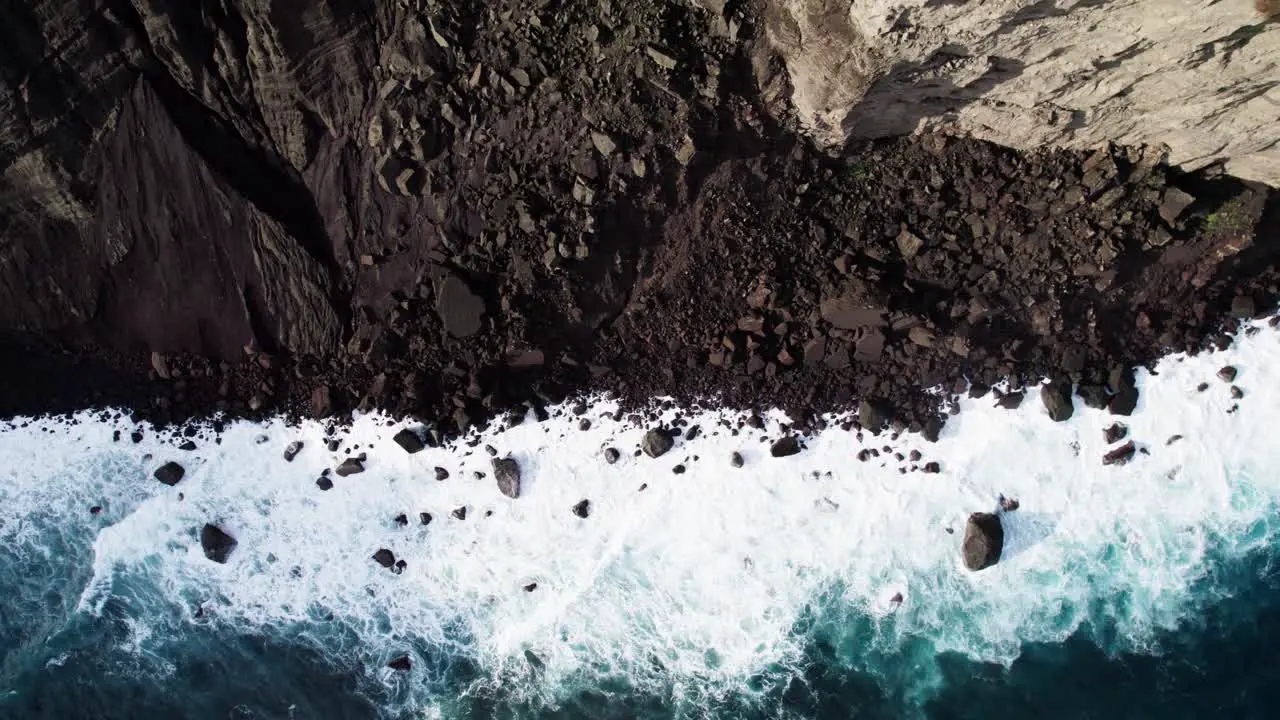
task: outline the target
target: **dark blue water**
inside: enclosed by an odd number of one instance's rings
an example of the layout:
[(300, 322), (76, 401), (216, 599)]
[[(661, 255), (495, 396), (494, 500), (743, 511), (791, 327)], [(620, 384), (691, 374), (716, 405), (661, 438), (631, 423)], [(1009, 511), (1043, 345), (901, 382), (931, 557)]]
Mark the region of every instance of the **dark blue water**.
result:
[[(554, 706), (516, 701), (507, 689), (487, 687), (479, 670), (460, 659), (440, 656), (433, 667), (420, 662), (409, 674), (334, 666), (317, 644), (355, 642), (338, 628), (294, 627), (268, 635), (239, 633), (210, 618), (182, 621), (183, 612), (154, 605), (148, 589), (119, 580), (97, 616), (73, 610), (81, 578), (49, 556), (44, 572), (67, 571), (66, 591), (25, 596), (41, 566), (25, 558), (22, 573), (2, 572), (0, 718), (409, 718), (422, 686), (441, 699), (439, 714), (448, 717), (507, 718), (904, 718), (1135, 718), (1274, 717), (1280, 694), (1280, 665), (1274, 658), (1280, 643), (1280, 573), (1275, 552), (1267, 551), (1213, 564), (1194, 592), (1210, 600), (1177, 631), (1160, 633), (1147, 652), (1117, 652), (1116, 628), (1084, 626), (1063, 643), (1028, 644), (1011, 667), (978, 663), (956, 654), (935, 654), (928, 638), (913, 638), (889, 652), (869, 640), (877, 630), (873, 619), (823, 608), (798, 622), (795, 631), (810, 639), (805, 668), (789, 676), (761, 675), (750, 692), (700, 705), (684, 703), (677, 687), (663, 694), (637, 694), (623, 679), (562, 689)], [(139, 623), (155, 628), (147, 653), (124, 649)], [(416, 657), (432, 658), (433, 648), (420, 647)], [(0, 563), (17, 560), (0, 553)]]

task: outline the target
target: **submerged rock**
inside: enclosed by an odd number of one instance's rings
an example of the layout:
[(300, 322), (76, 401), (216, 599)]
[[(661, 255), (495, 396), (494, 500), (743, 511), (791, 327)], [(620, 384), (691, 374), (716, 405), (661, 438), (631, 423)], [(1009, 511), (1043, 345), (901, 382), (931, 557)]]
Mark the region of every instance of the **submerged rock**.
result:
[(163, 465), (154, 472), (155, 479), (168, 486), (174, 486), (184, 477), (185, 473), (184, 467), (176, 462), (170, 461)]
[(730, 457), (730, 463), (732, 467), (736, 468), (740, 468), (744, 466), (744, 459), (742, 455), (738, 452), (733, 452)]
[(513, 459), (508, 457), (492, 460), (492, 469), (500, 492), (507, 497), (514, 499), (519, 497), (521, 488), (521, 470), (519, 464)]
[(1003, 546), (1004, 532), (1000, 518), (996, 514), (979, 512), (969, 515), (962, 544), (962, 554), (965, 565), (970, 571), (979, 571), (997, 564), (1001, 556)]
[(234, 538), (216, 526), (206, 523), (202, 529), (200, 540), (206, 558), (221, 564), (225, 564), (230, 554), (238, 544)]
[(411, 660), (406, 654), (393, 659), (386, 665), (391, 669), (402, 672), (406, 672), (410, 670), (412, 665)]

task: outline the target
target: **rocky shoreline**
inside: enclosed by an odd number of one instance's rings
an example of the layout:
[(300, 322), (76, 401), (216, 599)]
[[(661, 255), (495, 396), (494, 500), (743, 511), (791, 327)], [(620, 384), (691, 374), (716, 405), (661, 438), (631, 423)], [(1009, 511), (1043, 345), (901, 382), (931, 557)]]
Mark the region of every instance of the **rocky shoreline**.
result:
[[(503, 4), (443, 10), (396, 5), (365, 14), (360, 3), (330, 2), (299, 36), (301, 19), (170, 14), (162, 22), (113, 12), (84, 19), (84, 45), (61, 51), (59, 75), (30, 75), (53, 49), (20, 51), (6, 83), (27, 72), (26, 128), (4, 127), (7, 140), (39, 140), (45, 171), (28, 170), (18, 155), (0, 155), (5, 172), (0, 276), (0, 416), (119, 406), (160, 425), (210, 417), (335, 417), (373, 407), (419, 419), (442, 439), (513, 410), (525, 412), (591, 393), (608, 393), (630, 411), (663, 396), (742, 409), (779, 407), (807, 428), (824, 413), (861, 407), (862, 415), (933, 436), (946, 417), (935, 389), (974, 393), (1007, 381), (1009, 406), (1048, 377), (1045, 406), (1068, 414), (1072, 399), (1127, 415), (1137, 400), (1129, 369), (1170, 353), (1224, 343), (1231, 321), (1270, 314), (1280, 294), (1280, 202), (1272, 189), (1209, 173), (1181, 174), (1152, 147), (1020, 153), (973, 139), (936, 133), (848, 146), (833, 155), (804, 138), (777, 100), (784, 76), (761, 71), (752, 7), (728, 8), (721, 17), (677, 4)], [(214, 57), (182, 51), (226, 36), (238, 21), (289, 42), (267, 49), (235, 45)], [(244, 80), (273, 51), (290, 101), (254, 96)], [(104, 109), (96, 116), (69, 102), (86, 92)]]

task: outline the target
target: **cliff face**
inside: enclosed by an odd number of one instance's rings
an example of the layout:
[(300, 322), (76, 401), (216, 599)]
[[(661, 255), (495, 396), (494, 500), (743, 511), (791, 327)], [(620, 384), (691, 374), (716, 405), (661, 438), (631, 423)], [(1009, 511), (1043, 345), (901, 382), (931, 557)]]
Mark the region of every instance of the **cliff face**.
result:
[(1048, 146), (1090, 148), (1113, 142), (1131, 145), (1168, 145), (1171, 163), (1192, 171), (1220, 161), (1231, 174), (1280, 186), (1280, 22), (1280, 4), (1243, 0), (983, 0), (765, 0), (764, 33), (770, 48), (784, 60), (792, 91), (790, 96), (800, 121), (820, 141), (835, 145), (850, 137), (874, 138), (935, 129), (955, 129), (1010, 147), (1026, 149)]
[[(1273, 28), (1262, 24), (1208, 48), (1174, 73), (1221, 80), (1213, 110), (1190, 112), (1152, 69), (1162, 45), (1114, 48), (1086, 75), (1077, 67), (1136, 12), (1134, 3), (859, 3), (630, 0), (324, 0), (299, 4), (272, 0), (31, 0), (6, 4), (0, 28), (0, 415), (120, 403), (159, 420), (296, 411), (321, 416), (363, 406), (420, 415), (445, 432), (460, 432), (504, 409), (544, 405), (582, 391), (608, 391), (633, 406), (661, 396), (775, 406), (809, 419), (863, 398), (890, 406), (902, 427), (938, 430), (937, 398), (923, 387), (1033, 383), (1050, 374), (1089, 387), (1096, 403), (1123, 389), (1124, 365), (1204, 344), (1224, 319), (1268, 313), (1280, 279), (1275, 193), (1228, 177), (1188, 177), (1164, 165), (1160, 150), (1105, 144), (1104, 139), (1151, 142), (1156, 117), (1225, 135), (1232, 165), (1273, 152), (1272, 127), (1257, 117), (1274, 85)], [(828, 152), (792, 130), (791, 112), (826, 142), (957, 125), (982, 110), (1002, 143), (1100, 145), (1087, 151), (1016, 152), (980, 140), (930, 132)], [(1103, 87), (1130, 72), (1128, 103), (1170, 103), (1165, 114), (1110, 114), (1125, 95), (1072, 105), (1060, 94)], [(1165, 24), (1190, 43), (1193, 27), (1172, 10)], [(992, 95), (1023, 87), (1023, 100)]]
[(233, 359), (245, 344), (310, 352), (330, 349), (338, 339), (341, 312), (327, 301), (341, 281), (338, 250), (350, 244), (351, 227), (319, 204), (358, 187), (341, 182), (353, 158), (345, 154), (373, 96), (374, 34), (382, 19), (373, 17), (372, 4), (337, 0), (305, 4), (302, 12), (283, 12), (271, 2), (69, 2), (7, 2), (0, 33), (0, 265), (0, 326), (107, 342), (123, 341), (164, 351), (188, 350)]

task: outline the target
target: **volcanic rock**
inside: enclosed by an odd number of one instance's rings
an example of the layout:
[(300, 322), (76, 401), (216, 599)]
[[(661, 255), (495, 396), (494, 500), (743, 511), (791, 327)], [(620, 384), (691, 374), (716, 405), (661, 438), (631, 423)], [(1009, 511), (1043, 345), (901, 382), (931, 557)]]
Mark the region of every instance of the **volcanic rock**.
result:
[(1136, 448), (1135, 443), (1131, 440), (1105, 454), (1103, 458), (1103, 465), (1123, 465), (1128, 463), (1135, 454)]
[(997, 406), (1006, 409), (1016, 409), (1020, 407), (1025, 397), (1025, 392), (1021, 391), (1013, 391), (1002, 394), (996, 402)]
[(1121, 423), (1114, 423), (1104, 430), (1104, 438), (1107, 444), (1113, 444), (1124, 438), (1128, 433), (1128, 427)]
[(184, 477), (185, 473), (184, 467), (176, 462), (170, 461), (163, 465), (154, 472), (155, 479), (169, 486), (174, 486)]
[(1092, 409), (1102, 409), (1107, 407), (1109, 400), (1109, 396), (1104, 386), (1095, 384), (1080, 384), (1077, 389), (1077, 394), (1082, 400), (1086, 406)]
[(973, 513), (968, 518), (962, 544), (962, 555), (965, 566), (972, 571), (979, 571), (997, 564), (1001, 556), (1004, 538), (1004, 530), (999, 516), (991, 513)]
[(860, 402), (858, 417), (860, 422), (865, 429), (877, 434), (890, 422), (890, 414), (887, 409), (881, 402), (865, 398)]
[(1073, 405), (1071, 397), (1071, 387), (1070, 383), (1055, 381), (1041, 386), (1041, 399), (1051, 419), (1056, 422), (1062, 422), (1070, 418), (1073, 413)]
[(513, 499), (518, 498), (521, 490), (521, 468), (515, 459), (508, 458), (496, 458), (491, 461), (492, 468), (498, 488), (503, 495)]
[(202, 529), (200, 537), (202, 549), (206, 558), (221, 564), (225, 564), (229, 556), (238, 543), (233, 537), (214, 525), (210, 524), (205, 524)]
[(422, 450), (425, 446), (418, 434), (408, 428), (403, 428), (393, 437), (393, 441), (408, 453), (413, 454)]
[(363, 462), (358, 458), (347, 458), (335, 469), (335, 473), (341, 477), (345, 477), (364, 472), (365, 468)]
[(479, 332), (485, 307), (482, 298), (473, 292), (466, 282), (456, 275), (450, 273), (445, 275), (439, 286), (436, 308), (442, 323), (449, 334), (457, 338), (467, 338)]
[(773, 443), (770, 449), (770, 453), (774, 458), (791, 456), (797, 454), (802, 450), (797, 436), (787, 436)]
[(674, 440), (671, 433), (663, 428), (654, 428), (647, 431), (644, 436), (641, 443), (641, 448), (645, 454), (652, 458), (656, 458), (662, 456), (674, 447)]

